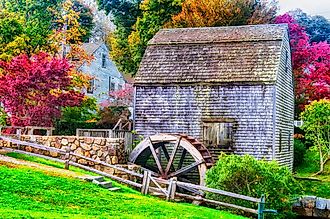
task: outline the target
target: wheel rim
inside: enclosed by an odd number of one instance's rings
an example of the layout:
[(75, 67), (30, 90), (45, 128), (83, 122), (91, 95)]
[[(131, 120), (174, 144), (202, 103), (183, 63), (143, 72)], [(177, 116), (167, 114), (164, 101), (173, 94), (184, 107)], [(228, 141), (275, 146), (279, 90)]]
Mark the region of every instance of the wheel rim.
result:
[[(196, 140), (193, 140), (195, 143), (191, 144), (193, 138), (185, 135), (163, 134), (159, 134), (157, 135), (151, 136), (145, 139), (134, 149), (130, 155), (129, 160), (132, 163), (139, 165), (143, 168), (151, 171), (154, 176), (164, 179), (167, 179), (175, 177), (180, 181), (184, 181), (197, 184), (204, 185), (205, 183), (205, 175), (207, 169), (213, 161), (207, 149), (200, 143)], [(203, 148), (202, 152), (197, 149), (202, 147)]]

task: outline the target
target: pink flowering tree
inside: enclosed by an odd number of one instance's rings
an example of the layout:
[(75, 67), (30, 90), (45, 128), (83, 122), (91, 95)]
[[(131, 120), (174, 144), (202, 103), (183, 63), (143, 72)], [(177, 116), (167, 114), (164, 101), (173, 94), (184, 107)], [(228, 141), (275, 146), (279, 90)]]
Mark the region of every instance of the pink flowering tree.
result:
[(125, 84), (122, 89), (115, 91), (110, 92), (109, 95), (110, 98), (107, 100), (102, 102), (101, 105), (102, 107), (115, 106), (132, 106), (134, 88), (133, 87), (131, 84)]
[(288, 23), (290, 34), (290, 41), (292, 52), (292, 57), (293, 71), (295, 79), (295, 91), (297, 109), (302, 110), (310, 103), (315, 100), (326, 99), (330, 99), (330, 45), (326, 42), (314, 43), (310, 43), (309, 38), (303, 27), (301, 27), (295, 19), (288, 14), (285, 14), (276, 18), (276, 23)]
[(69, 75), (71, 68), (69, 62), (65, 59), (52, 58), (47, 53), (42, 53), (29, 57), (26, 55), (21, 55), (8, 62), (0, 61), (0, 101), (3, 105), (10, 118), (11, 125), (16, 126), (52, 126), (54, 119), (61, 117), (61, 108), (65, 106), (76, 106), (80, 104), (84, 95), (73, 89), (71, 85), (72, 79)]

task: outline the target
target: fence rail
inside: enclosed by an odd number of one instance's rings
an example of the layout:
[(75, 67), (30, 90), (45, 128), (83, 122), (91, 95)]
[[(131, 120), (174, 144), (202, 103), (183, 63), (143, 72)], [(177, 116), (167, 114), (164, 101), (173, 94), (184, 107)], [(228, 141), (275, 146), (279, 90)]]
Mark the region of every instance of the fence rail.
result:
[[(247, 196), (225, 191), (189, 183), (178, 181), (175, 177), (168, 180), (158, 178), (153, 176), (151, 171), (144, 170), (144, 174), (142, 174), (113, 165), (78, 154), (70, 152), (70, 146), (65, 150), (59, 149), (38, 144), (19, 140), (3, 136), (0, 136), (0, 140), (6, 141), (16, 145), (20, 148), (19, 145), (27, 146), (46, 151), (53, 151), (64, 155), (64, 159), (60, 159), (22, 150), (19, 150), (8, 147), (4, 147), (11, 151), (47, 159), (59, 162), (64, 163), (66, 169), (69, 169), (69, 166), (73, 166), (98, 174), (119, 182), (141, 189), (141, 194), (147, 194), (152, 191), (160, 193), (157, 195), (165, 196), (167, 200), (175, 200), (176, 197), (207, 203), (214, 205), (237, 209), (258, 215), (258, 219), (263, 219), (265, 212), (275, 212), (272, 210), (265, 209), (265, 197), (257, 198)], [(74, 156), (96, 163), (112, 168), (138, 178), (142, 180), (142, 184), (107, 173), (72, 161), (72, 156)], [(258, 210), (223, 202), (203, 198), (201, 194), (205, 192), (207, 192), (229, 197), (243, 200), (259, 204), (258, 205)], [(180, 187), (198, 195), (196, 196), (189, 194), (185, 194), (178, 192), (177, 188), (181, 188)]]

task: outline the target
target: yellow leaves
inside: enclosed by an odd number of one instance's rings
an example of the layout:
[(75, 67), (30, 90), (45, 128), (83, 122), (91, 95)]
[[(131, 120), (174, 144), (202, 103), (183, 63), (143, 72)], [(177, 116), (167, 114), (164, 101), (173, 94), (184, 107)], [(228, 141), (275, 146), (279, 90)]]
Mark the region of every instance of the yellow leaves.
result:
[(88, 88), (89, 84), (89, 81), (93, 78), (90, 75), (82, 73), (82, 72), (75, 70), (77, 69), (72, 69), (69, 74), (72, 78), (72, 82), (71, 82), (73, 87), (79, 89)]
[(172, 21), (166, 24), (165, 27), (205, 27), (218, 26), (241, 25), (252, 23), (254, 24), (267, 23), (271, 21), (275, 17), (277, 10), (276, 3), (264, 3), (268, 1), (262, 1), (256, 6), (254, 7), (255, 1), (251, 0), (186, 0), (182, 6), (182, 10), (179, 14), (172, 16)]

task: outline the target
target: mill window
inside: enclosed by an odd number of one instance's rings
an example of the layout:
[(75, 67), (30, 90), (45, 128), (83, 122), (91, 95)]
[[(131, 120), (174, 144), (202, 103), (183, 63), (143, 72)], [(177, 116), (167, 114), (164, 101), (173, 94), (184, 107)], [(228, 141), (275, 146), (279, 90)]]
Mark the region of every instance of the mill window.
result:
[(233, 138), (233, 123), (225, 122), (204, 122), (203, 125), (203, 141), (204, 145), (211, 147), (229, 146), (232, 142)]
[(279, 152), (282, 152), (282, 130), (280, 130), (279, 137)]
[(292, 136), (291, 131), (289, 131), (288, 136), (288, 150), (291, 151), (291, 134)]

